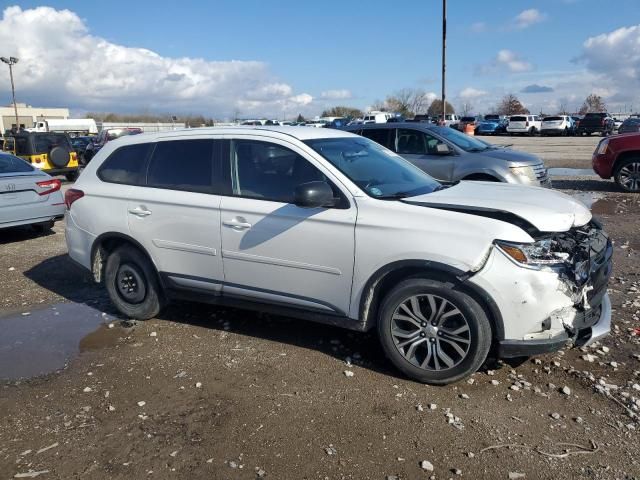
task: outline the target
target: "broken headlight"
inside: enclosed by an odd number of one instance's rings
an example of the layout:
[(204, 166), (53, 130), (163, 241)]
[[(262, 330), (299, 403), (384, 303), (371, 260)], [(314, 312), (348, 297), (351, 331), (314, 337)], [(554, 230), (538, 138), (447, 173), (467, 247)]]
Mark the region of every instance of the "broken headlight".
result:
[(496, 243), (499, 248), (512, 259), (518, 263), (523, 265), (530, 266), (555, 265), (567, 262), (569, 258), (569, 253), (558, 251), (553, 251), (554, 243), (552, 239), (545, 239), (527, 244), (519, 244), (508, 242), (497, 241)]

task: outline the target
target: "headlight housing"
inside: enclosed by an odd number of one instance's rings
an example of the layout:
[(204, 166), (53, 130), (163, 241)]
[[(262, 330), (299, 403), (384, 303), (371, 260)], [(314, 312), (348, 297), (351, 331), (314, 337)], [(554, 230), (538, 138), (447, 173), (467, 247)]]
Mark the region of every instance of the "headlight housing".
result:
[(597, 153), (598, 155), (602, 155), (606, 153), (608, 147), (609, 139), (604, 139), (606, 140), (601, 141), (598, 147)]
[(556, 251), (553, 251), (553, 239), (544, 239), (528, 244), (519, 244), (508, 242), (496, 241), (496, 245), (510, 258), (522, 266), (537, 267), (547, 265), (557, 265), (566, 263), (569, 258), (569, 253)]
[(537, 182), (537, 178), (533, 169), (531, 166), (518, 166), (516, 167), (510, 167), (510, 171), (516, 176), (523, 177), (529, 179), (533, 183)]

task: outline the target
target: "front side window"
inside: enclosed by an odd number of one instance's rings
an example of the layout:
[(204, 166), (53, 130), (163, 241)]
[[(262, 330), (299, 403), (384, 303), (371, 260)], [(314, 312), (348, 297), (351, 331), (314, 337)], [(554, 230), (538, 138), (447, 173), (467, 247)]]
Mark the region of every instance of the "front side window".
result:
[(108, 157), (100, 167), (97, 173), (98, 177), (103, 181), (113, 183), (132, 185), (144, 185), (144, 169), (146, 160), (152, 144), (148, 143), (123, 146), (117, 149)]
[(443, 143), (443, 142), (425, 132), (409, 129), (398, 129), (398, 154), (437, 155), (437, 145)]
[(307, 160), (295, 152), (285, 147), (268, 142), (244, 140), (234, 140), (231, 155), (231, 170), (233, 193), (238, 196), (288, 203), (293, 203), (295, 189), (298, 185), (314, 181), (328, 181), (327, 177)]
[(401, 157), (382, 147), (377, 143), (362, 137), (345, 137), (341, 138), (332, 138), (308, 140), (304, 142), (339, 170), (355, 184), (370, 196), (381, 199), (403, 198), (432, 192), (441, 188), (440, 183)]
[(0, 154), (0, 174), (13, 173), (17, 173), (30, 172), (34, 170), (33, 167), (23, 160), (12, 155), (4, 154)]
[(212, 193), (212, 179), (213, 171), (212, 167), (213, 145), (213, 140), (175, 140), (158, 142), (155, 148), (150, 161), (147, 176), (147, 186), (154, 187), (203, 193)]

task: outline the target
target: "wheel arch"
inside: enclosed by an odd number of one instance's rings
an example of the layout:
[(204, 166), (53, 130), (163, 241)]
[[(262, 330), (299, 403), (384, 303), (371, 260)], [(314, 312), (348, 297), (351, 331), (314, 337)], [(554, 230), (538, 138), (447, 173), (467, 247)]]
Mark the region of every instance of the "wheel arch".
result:
[(402, 260), (384, 266), (377, 270), (367, 281), (361, 295), (359, 305), (359, 318), (363, 323), (365, 331), (369, 330), (377, 325), (379, 307), (383, 298), (399, 281), (412, 277), (420, 277), (443, 281), (450, 284), (450, 288), (460, 289), (474, 298), (486, 313), (491, 325), (493, 338), (497, 340), (504, 340), (504, 327), (502, 315), (495, 301), (484, 289), (467, 281), (471, 274), (446, 264), (424, 260)]
[(614, 177), (620, 167), (620, 164), (627, 159), (636, 157), (640, 159), (640, 150), (627, 150), (618, 154), (614, 163), (611, 172)]
[[(117, 248), (124, 245), (131, 245), (142, 253), (150, 262), (157, 274), (158, 272), (157, 266), (153, 259), (139, 241), (129, 236), (120, 232), (107, 232), (98, 236), (94, 241), (92, 246), (90, 259), (91, 261), (91, 271), (96, 282), (100, 283), (103, 279), (103, 272), (107, 256)], [(161, 281), (159, 274), (158, 276), (159, 281)]]
[(475, 173), (471, 173), (462, 178), (462, 180), (479, 181), (487, 181), (502, 182), (502, 180), (496, 176), (490, 173), (484, 172), (477, 172)]

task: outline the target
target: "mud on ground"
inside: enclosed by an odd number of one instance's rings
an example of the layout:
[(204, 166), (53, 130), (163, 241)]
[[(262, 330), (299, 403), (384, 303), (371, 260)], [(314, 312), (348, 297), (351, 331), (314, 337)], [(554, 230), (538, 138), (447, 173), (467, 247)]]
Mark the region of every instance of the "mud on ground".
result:
[[(26, 380), (11, 380), (0, 384), (0, 478), (66, 479), (71, 478), (341, 479), (434, 478), (621, 479), (640, 478), (638, 423), (634, 416), (640, 404), (640, 338), (636, 334), (640, 304), (640, 197), (615, 192), (610, 183), (560, 178), (555, 184), (571, 194), (589, 188), (597, 192), (589, 198), (615, 243), (615, 272), (610, 286), (616, 330), (602, 344), (587, 351), (571, 350), (528, 360), (519, 366), (489, 362), (469, 380), (445, 387), (424, 386), (402, 377), (386, 363), (375, 337), (302, 321), (184, 302), (171, 306), (159, 318), (139, 324), (118, 321), (104, 294), (66, 255), (62, 223), (52, 235), (40, 236), (24, 231), (5, 232), (0, 236), (1, 336), (15, 331), (16, 323), (64, 318), (73, 323), (57, 329), (71, 358), (67, 363), (34, 350), (23, 362), (58, 371)], [(77, 322), (94, 322), (95, 331), (86, 335)], [(420, 468), (425, 459), (433, 465), (433, 472)]]

